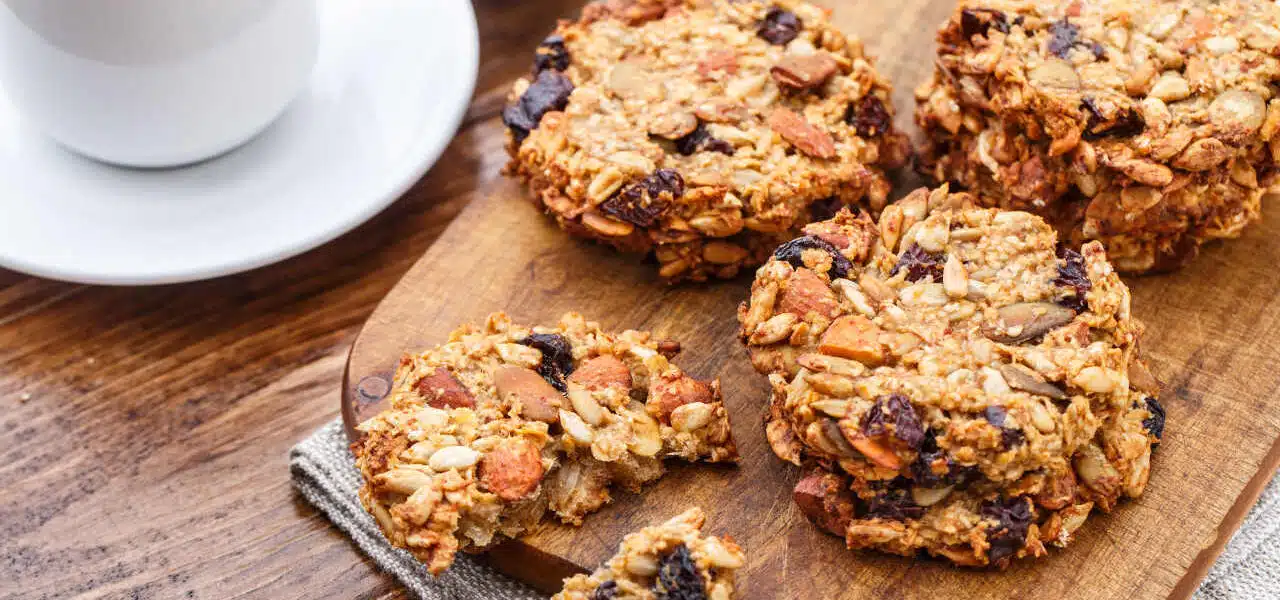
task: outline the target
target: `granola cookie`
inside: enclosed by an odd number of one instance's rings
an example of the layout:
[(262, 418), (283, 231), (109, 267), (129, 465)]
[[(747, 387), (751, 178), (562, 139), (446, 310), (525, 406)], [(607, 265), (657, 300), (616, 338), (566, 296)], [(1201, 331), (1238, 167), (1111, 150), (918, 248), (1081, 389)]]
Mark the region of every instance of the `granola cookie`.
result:
[(1036, 212), (1050, 221), (1075, 246), (1088, 239), (1102, 240), (1115, 267), (1124, 272), (1162, 271), (1184, 266), (1207, 240), (1235, 237), (1259, 216), (1263, 199), (1280, 191), (1280, 6), (1271, 0), (1185, 0), (1154, 2), (1131, 0), (963, 0), (939, 32), (937, 66), (932, 78), (916, 89), (916, 120), (928, 137), (918, 164), (924, 174), (968, 187), (989, 205)]
[(648, 333), (628, 330), (614, 336), (576, 314), (566, 314), (556, 328), (515, 326), (503, 313), (491, 314), (483, 328), (464, 326), (453, 332), (445, 345), (401, 359), (388, 409), (358, 427), (365, 436), (352, 447), (365, 482), (358, 495), (393, 544), (411, 551), (434, 575), (449, 567), (458, 549), (483, 549), (496, 541), (495, 536), (515, 537), (531, 529), (549, 510), (565, 522), (580, 525), (584, 516), (609, 501), (611, 484), (634, 490), (662, 475), (664, 457), (710, 462), (737, 461), (718, 381), (698, 382), (668, 360), (680, 347), (674, 342), (652, 342)]
[(768, 375), (773, 389), (765, 433), (776, 455), (790, 463), (817, 468), (795, 488), (795, 501), (819, 526), (845, 538), (849, 548), (869, 547), (907, 556), (923, 550), (963, 565), (1006, 565), (1014, 557), (1044, 554), (1044, 544), (1064, 545), (1094, 508), (1109, 512), (1119, 499), (1141, 496), (1148, 478), (1151, 452), (1163, 429), (1163, 412), (1155, 398), (1159, 386), (1136, 355), (1142, 325), (1130, 315), (1130, 295), (1096, 241), (1084, 244), (1079, 253), (1058, 245), (1055, 231), (1034, 214), (977, 207), (969, 194), (949, 194), (945, 187), (930, 192), (920, 188), (885, 211), (877, 225), (866, 215), (844, 211), (831, 220), (806, 226), (804, 236), (783, 245), (757, 273), (749, 300), (738, 309), (742, 335), (757, 370)]
[(909, 153), (907, 138), (893, 128), (889, 84), (876, 72), (860, 41), (833, 28), (824, 10), (801, 1), (658, 0), (611, 0), (587, 5), (578, 21), (564, 21), (537, 49), (533, 76), (516, 81), (503, 117), (509, 131), (510, 172), (528, 184), (534, 200), (572, 234), (595, 239), (625, 251), (655, 255), (663, 278), (673, 281), (735, 276), (742, 267), (760, 265), (778, 243), (790, 238), (805, 222), (830, 216), (841, 206), (863, 205), (879, 211), (891, 187), (883, 169), (901, 167)]
[(743, 550), (729, 538), (705, 537), (700, 533), (706, 517), (701, 509), (694, 507), (661, 525), (648, 527), (626, 536), (620, 545), (618, 553), (590, 575), (577, 575), (565, 580), (564, 587), (552, 600), (644, 600), (677, 599), (731, 600), (734, 596), (734, 572), (746, 563)]

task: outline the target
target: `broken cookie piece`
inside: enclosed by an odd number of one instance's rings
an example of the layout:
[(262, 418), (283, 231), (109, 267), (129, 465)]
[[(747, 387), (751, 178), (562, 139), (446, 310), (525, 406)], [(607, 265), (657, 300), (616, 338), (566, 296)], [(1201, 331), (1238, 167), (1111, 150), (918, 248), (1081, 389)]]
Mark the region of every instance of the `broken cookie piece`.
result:
[(703, 535), (701, 530), (706, 518), (701, 509), (694, 507), (663, 524), (642, 529), (625, 537), (616, 554), (590, 575), (580, 574), (565, 580), (564, 587), (552, 600), (731, 600), (737, 597), (734, 585), (735, 572), (745, 564), (745, 553), (731, 539)]
[(730, 463), (738, 458), (717, 381), (696, 381), (667, 359), (676, 344), (652, 341), (647, 333), (632, 330), (612, 335), (577, 314), (566, 314), (555, 328), (514, 326), (504, 314), (491, 314), (484, 327), (464, 326), (453, 332), (445, 344), (401, 360), (388, 409), (357, 427), (364, 437), (352, 446), (364, 481), (359, 497), (393, 545), (409, 550), (437, 574), (449, 567), (457, 550), (482, 549), (504, 537), (517, 537), (537, 524), (549, 510), (566, 523), (576, 524), (609, 501), (612, 486), (635, 491), (662, 475), (664, 458)]

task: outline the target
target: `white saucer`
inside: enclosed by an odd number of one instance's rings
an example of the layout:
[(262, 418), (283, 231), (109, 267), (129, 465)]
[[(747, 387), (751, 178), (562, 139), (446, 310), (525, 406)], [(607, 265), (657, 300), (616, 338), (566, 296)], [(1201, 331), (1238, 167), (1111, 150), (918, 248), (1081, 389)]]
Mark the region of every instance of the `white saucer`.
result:
[(278, 121), (251, 143), (217, 159), (182, 169), (162, 171), (130, 170), (102, 165), (66, 151), (23, 122), (0, 91), (0, 266), (55, 279), (102, 284), (158, 284), (205, 279), (266, 265), (309, 250), (357, 226), (387, 206), (421, 177), (452, 139), (473, 93), (478, 65), (478, 38), (474, 14), (468, 0), (319, 0), (321, 38), (318, 61), (309, 86)]

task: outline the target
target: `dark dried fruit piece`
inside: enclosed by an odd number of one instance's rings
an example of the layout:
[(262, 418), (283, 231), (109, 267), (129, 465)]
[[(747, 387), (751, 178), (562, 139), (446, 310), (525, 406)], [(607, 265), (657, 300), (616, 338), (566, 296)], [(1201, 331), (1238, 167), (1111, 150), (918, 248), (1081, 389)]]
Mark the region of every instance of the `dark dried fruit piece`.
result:
[(1166, 415), (1165, 410), (1155, 397), (1146, 397), (1146, 407), (1152, 416), (1142, 422), (1144, 429), (1157, 439), (1157, 443), (1162, 437), (1166, 419)]
[(1070, 50), (1078, 43), (1079, 29), (1065, 17), (1050, 24), (1049, 31), (1051, 37), (1047, 45), (1048, 52), (1060, 58), (1066, 58)]
[(1107, 137), (1129, 137), (1141, 134), (1145, 129), (1145, 120), (1135, 111), (1130, 109), (1121, 114), (1112, 122), (1108, 126), (1108, 120), (1094, 99), (1085, 97), (1082, 102), (1082, 107), (1090, 113), (1083, 136), (1090, 141)]
[(775, 7), (769, 10), (761, 24), (757, 35), (774, 45), (785, 45), (797, 37), (803, 26), (799, 18), (794, 13)]
[(832, 278), (842, 278), (847, 276), (852, 264), (835, 246), (817, 237), (811, 236), (804, 236), (785, 243), (775, 251), (774, 257), (779, 260), (785, 261), (798, 268), (805, 267), (802, 256), (805, 249), (819, 249), (828, 253), (831, 257), (832, 262), (828, 275)]
[(601, 583), (592, 593), (590, 600), (613, 600), (617, 598), (618, 588), (616, 581), (610, 580)]
[(569, 66), (570, 58), (564, 39), (561, 35), (553, 34), (544, 39), (535, 51), (534, 69), (535, 73), (550, 69), (557, 71), (563, 71)]
[(885, 488), (878, 491), (874, 497), (866, 501), (866, 511), (863, 518), (879, 518), (888, 520), (901, 521), (907, 519), (920, 519), (927, 509), (916, 504), (910, 492), (910, 480), (902, 477), (897, 477), (889, 482)]
[(680, 154), (688, 156), (700, 151), (707, 151), (718, 152), (728, 155), (733, 155), (735, 150), (731, 143), (712, 137), (707, 130), (704, 123), (700, 122), (693, 131), (675, 141), (675, 145)]
[(502, 116), (504, 124), (510, 129), (517, 144), (522, 142), (532, 130), (537, 127), (545, 113), (556, 110), (563, 110), (567, 105), (569, 97), (574, 89), (573, 83), (565, 75), (553, 70), (543, 70), (515, 103), (505, 108)]
[(1032, 520), (1031, 503), (1029, 497), (1019, 496), (1009, 499), (984, 502), (980, 509), (980, 514), (985, 518), (996, 521), (997, 525), (987, 529), (987, 540), (990, 544), (989, 559), (993, 564), (1009, 558), (1024, 546), (1028, 530)]
[(542, 359), (537, 371), (540, 376), (562, 393), (567, 392), (567, 385), (565, 379), (573, 370), (573, 359), (571, 347), (566, 339), (558, 334), (550, 334), (534, 333), (517, 342), (537, 349), (542, 353)]
[(984, 417), (990, 424), (1001, 429), (1001, 439), (1003, 447), (1007, 449), (1022, 443), (1026, 439), (1021, 430), (1013, 428), (1007, 428), (1003, 425), (1007, 416), (1007, 412), (1003, 407), (995, 406), (990, 406), (984, 410)]
[(815, 201), (809, 205), (809, 209), (810, 213), (809, 218), (809, 222), (826, 221), (832, 219), (846, 205), (839, 197), (834, 196)]
[(684, 544), (680, 544), (659, 560), (659, 570), (653, 590), (659, 600), (707, 600), (705, 580), (697, 568), (688, 549)]
[[(962, 485), (979, 474), (978, 468), (974, 466), (965, 466), (957, 465), (937, 443), (937, 434), (932, 430), (927, 430), (916, 460), (910, 466), (911, 479), (919, 486), (930, 488), (935, 488), (953, 485)], [(943, 464), (946, 470), (941, 473), (937, 472)]]
[(675, 170), (663, 168), (655, 171), (640, 181), (623, 189), (600, 205), (602, 212), (619, 219), (641, 227), (652, 226), (668, 208), (673, 201), (683, 195), (685, 187), (683, 178)]
[(871, 138), (881, 136), (892, 128), (892, 117), (881, 100), (875, 96), (868, 94), (859, 100), (856, 105), (851, 104), (845, 120), (854, 127), (859, 136)]
[(879, 397), (865, 416), (861, 426), (862, 433), (868, 437), (873, 437), (887, 434), (897, 439), (913, 449), (920, 448), (925, 439), (925, 433), (920, 421), (909, 401), (905, 396), (897, 394)]
[(967, 41), (976, 35), (986, 36), (990, 28), (994, 27), (999, 31), (1007, 34), (1009, 30), (1009, 25), (1003, 12), (990, 9), (964, 9), (961, 14), (961, 31)]
[(902, 252), (898, 261), (892, 269), (889, 275), (894, 276), (903, 269), (907, 270), (906, 280), (916, 282), (927, 279), (931, 282), (938, 282), (942, 280), (944, 267), (944, 258), (940, 255), (929, 254), (917, 245), (913, 243), (909, 248)]
[(1071, 293), (1058, 301), (1058, 304), (1082, 314), (1088, 309), (1086, 294), (1092, 287), (1092, 282), (1088, 277), (1083, 258), (1081, 254), (1064, 246), (1058, 248), (1057, 256), (1062, 262), (1058, 265), (1057, 276), (1054, 280), (1053, 284), (1070, 289)]

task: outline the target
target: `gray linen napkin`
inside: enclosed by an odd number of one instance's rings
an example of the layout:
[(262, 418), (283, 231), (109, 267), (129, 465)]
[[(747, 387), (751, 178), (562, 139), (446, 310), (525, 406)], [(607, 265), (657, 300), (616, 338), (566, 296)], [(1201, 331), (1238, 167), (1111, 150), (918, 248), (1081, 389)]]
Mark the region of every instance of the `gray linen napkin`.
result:
[[(361, 506), (357, 496), (360, 480), (339, 418), (318, 430), (291, 450), (290, 459), (293, 482), (303, 496), (353, 539), (357, 546), (386, 571), (392, 574), (418, 597), (427, 600), (543, 600), (545, 596), (525, 585), (501, 574), (469, 555), (460, 554), (451, 569), (435, 579), (411, 555), (388, 544), (370, 515)], [(1280, 598), (1280, 485), (1273, 479), (1194, 596), (1195, 600), (1256, 600)]]

